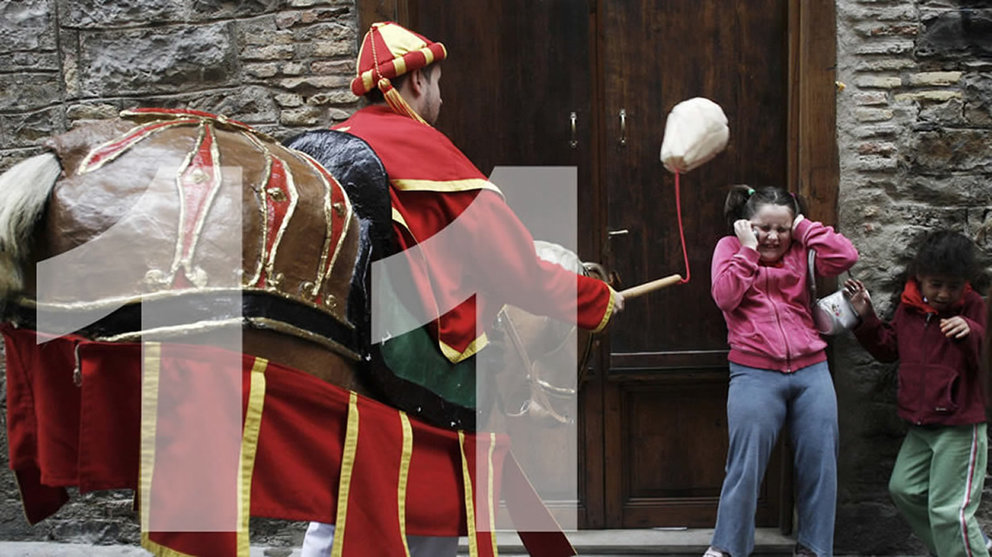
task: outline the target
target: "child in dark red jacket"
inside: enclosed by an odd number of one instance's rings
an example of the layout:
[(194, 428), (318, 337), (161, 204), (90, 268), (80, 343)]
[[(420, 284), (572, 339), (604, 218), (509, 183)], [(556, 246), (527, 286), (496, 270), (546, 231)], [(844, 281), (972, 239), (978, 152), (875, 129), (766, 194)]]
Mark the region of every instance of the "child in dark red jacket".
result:
[(846, 280), (845, 289), (863, 322), (853, 330), (860, 343), (880, 362), (899, 361), (898, 414), (910, 424), (890, 478), (889, 489), (896, 506), (933, 554), (941, 556), (989, 556), (975, 515), (983, 488), (987, 456), (985, 379), (980, 359), (986, 323), (985, 302), (968, 284), (976, 268), (972, 241), (960, 234), (942, 230), (926, 238), (913, 263), (909, 277), (891, 323), (879, 320), (861, 281)]

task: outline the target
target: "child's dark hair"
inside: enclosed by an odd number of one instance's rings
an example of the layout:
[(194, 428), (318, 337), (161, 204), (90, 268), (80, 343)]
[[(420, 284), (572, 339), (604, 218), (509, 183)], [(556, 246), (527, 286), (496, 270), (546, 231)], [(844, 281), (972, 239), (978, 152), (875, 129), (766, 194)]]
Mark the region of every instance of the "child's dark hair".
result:
[(915, 275), (943, 275), (972, 281), (977, 271), (977, 265), (974, 250), (974, 243), (964, 235), (950, 230), (940, 230), (928, 234), (924, 239), (911, 266), (911, 272)]
[(725, 202), (724, 215), (729, 232), (733, 234), (735, 221), (742, 219), (750, 219), (762, 205), (769, 204), (785, 206), (793, 210), (793, 217), (805, 213), (805, 205), (799, 196), (780, 188), (770, 187), (753, 188), (747, 185), (732, 185)]

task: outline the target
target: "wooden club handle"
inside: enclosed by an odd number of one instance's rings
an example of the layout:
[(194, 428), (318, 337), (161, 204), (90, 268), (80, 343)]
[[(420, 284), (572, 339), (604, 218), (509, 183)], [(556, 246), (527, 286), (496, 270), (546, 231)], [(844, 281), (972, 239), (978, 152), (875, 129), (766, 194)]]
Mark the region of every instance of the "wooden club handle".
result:
[(638, 285), (621, 291), (620, 294), (626, 299), (635, 298), (643, 295), (675, 284), (683, 280), (683, 277), (679, 274), (674, 274), (669, 276)]

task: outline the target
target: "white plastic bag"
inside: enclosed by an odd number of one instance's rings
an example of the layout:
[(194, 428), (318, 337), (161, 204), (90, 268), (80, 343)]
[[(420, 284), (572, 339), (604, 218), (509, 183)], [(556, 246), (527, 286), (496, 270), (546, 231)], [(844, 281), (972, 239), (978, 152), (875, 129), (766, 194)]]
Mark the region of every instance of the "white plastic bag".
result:
[(713, 158), (726, 147), (729, 139), (728, 120), (721, 107), (711, 100), (701, 97), (695, 97), (679, 103), (671, 110), (667, 119), (660, 157), (666, 168), (672, 172), (685, 173), (699, 166)]

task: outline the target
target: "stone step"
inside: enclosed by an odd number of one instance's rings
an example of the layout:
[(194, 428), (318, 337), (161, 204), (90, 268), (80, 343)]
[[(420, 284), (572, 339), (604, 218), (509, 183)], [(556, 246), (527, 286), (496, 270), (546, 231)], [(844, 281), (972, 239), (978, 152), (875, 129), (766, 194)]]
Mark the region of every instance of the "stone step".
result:
[[(648, 529), (590, 530), (568, 531), (566, 536), (581, 557), (608, 557), (634, 555), (685, 556), (700, 557), (709, 545), (713, 532), (712, 528), (700, 529), (678, 528), (654, 528)], [(795, 543), (794, 539), (781, 534), (777, 528), (761, 528), (756, 531), (756, 546), (753, 556), (791, 555)], [(517, 534), (511, 531), (497, 531), (497, 540), (500, 557), (515, 557), (527, 554)], [(460, 541), (459, 555), (468, 555), (467, 540), (463, 537)]]

